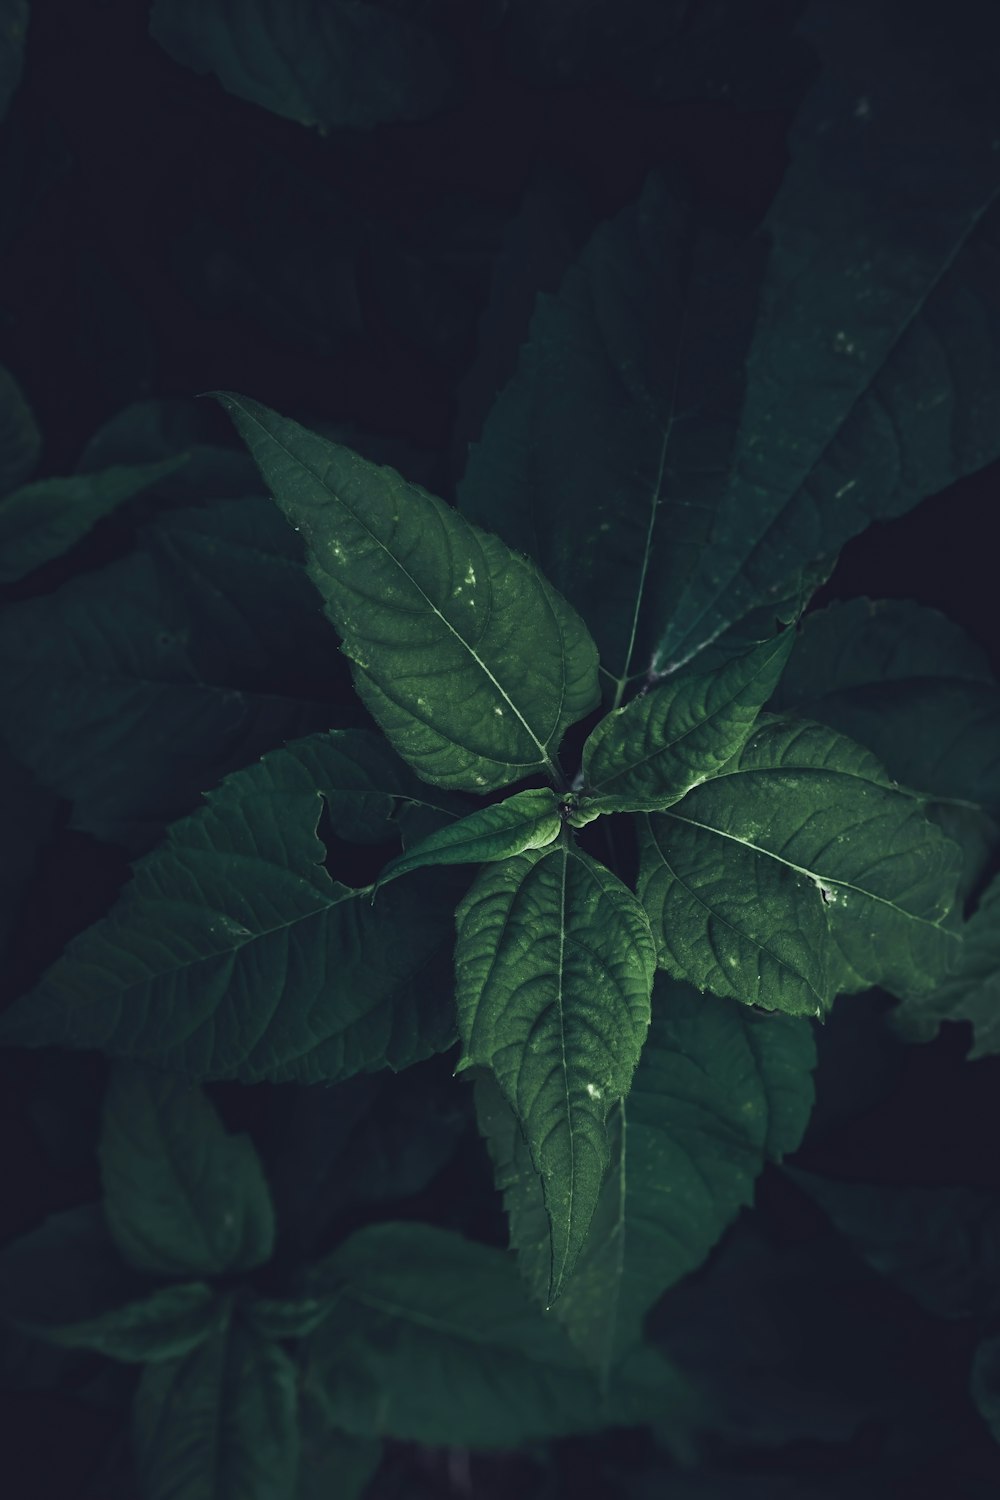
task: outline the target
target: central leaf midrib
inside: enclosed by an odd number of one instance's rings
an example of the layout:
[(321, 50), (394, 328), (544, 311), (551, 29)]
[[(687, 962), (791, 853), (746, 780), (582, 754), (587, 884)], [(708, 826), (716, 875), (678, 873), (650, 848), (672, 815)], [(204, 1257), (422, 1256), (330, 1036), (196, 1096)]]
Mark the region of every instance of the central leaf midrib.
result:
[(569, 1137), (569, 1173), (566, 1241), (558, 1276), (552, 1276), (552, 1290), (562, 1287), (570, 1246), (570, 1237), (574, 1220), (576, 1163), (574, 1118), (570, 1095), (569, 1076), (566, 1048), (566, 1033), (563, 988), (566, 930), (566, 893), (569, 852), (565, 847), (561, 850), (562, 860), (559, 900), (559, 942), (557, 968), (556, 1012), (558, 1019), (564, 1098), (564, 1107)]

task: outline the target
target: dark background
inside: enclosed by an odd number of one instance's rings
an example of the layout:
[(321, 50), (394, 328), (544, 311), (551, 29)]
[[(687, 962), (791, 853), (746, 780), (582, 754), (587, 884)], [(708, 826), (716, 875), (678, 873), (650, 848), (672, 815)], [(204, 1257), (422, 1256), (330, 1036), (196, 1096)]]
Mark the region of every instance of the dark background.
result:
[[(504, 225), (541, 168), (568, 182), (589, 224), (611, 215), (635, 196), (652, 166), (681, 172), (704, 199), (759, 218), (782, 178), (791, 101), (646, 103), (611, 83), (536, 83), (516, 75), (493, 35), (481, 33), (476, 0), (444, 5), (461, 56), (459, 101), (447, 113), (426, 122), (320, 136), (227, 95), (216, 82), (180, 68), (148, 38), (146, 7), (131, 0), (84, 4), (50, 0), (33, 8), (23, 83), (0, 135), (0, 328), (4, 361), (23, 386), (45, 436), (41, 474), (69, 472), (91, 432), (128, 402), (150, 395), (185, 398), (216, 388), (241, 390), (278, 410), (357, 426), (422, 448), (446, 494), (472, 430), (459, 402)], [(904, 1184), (1000, 1186), (1000, 1059), (966, 1063), (967, 1029), (947, 1025), (937, 1043), (906, 1049), (874, 1044), (854, 1017), (826, 1028), (824, 1069), (833, 1102), (796, 1161), (830, 1177)], [(992, 524), (1000, 477), (996, 464), (850, 543), (817, 602), (860, 594), (913, 599), (943, 609), (985, 647), (1000, 674), (1000, 634)], [(899, 1328), (917, 1380), (931, 1384), (955, 1430), (954, 1444), (937, 1461), (912, 1472), (905, 1493), (953, 1496), (975, 1480), (1000, 1482), (996, 1451), (964, 1394), (975, 1329), (926, 1317), (904, 1298), (875, 1283), (860, 1292), (862, 1310)], [(12, 1478), (11, 1496), (96, 1497), (108, 1444), (119, 1440), (117, 1413), (76, 1402), (72, 1391), (4, 1393), (3, 1466)], [(126, 854), (66, 828), (65, 808), (27, 897), (6, 990), (17, 990), (75, 933), (105, 911), (127, 871)], [(35, 1054), (0, 1054), (0, 1239), (27, 1230), (46, 1213), (97, 1196), (93, 1157), (56, 1167), (28, 1110), (46, 1063)], [(760, 1208), (781, 1243), (804, 1244), (825, 1232), (822, 1216), (775, 1170), (760, 1183)], [(449, 1493), (447, 1475), (435, 1459), (400, 1450), (387, 1480), (415, 1494)], [(431, 1216), (478, 1160), (475, 1144), (406, 1212)], [(878, 1434), (864, 1428), (846, 1449), (810, 1449), (816, 1473), (837, 1472), (877, 1446)], [(266, 1117), (265, 1091), (214, 1090), (232, 1121), (253, 1127)], [(512, 1460), (478, 1461), (475, 1493), (498, 1494), (521, 1479)], [(296, 252), (313, 235), (324, 248), (322, 296), (312, 296)], [(569, 1443), (560, 1461), (567, 1483), (586, 1484), (594, 1449)], [(127, 546), (127, 534), (113, 521), (87, 544), (95, 564)], [(503, 1234), (483, 1178), (481, 1234)], [(95, 1119), (103, 1064), (90, 1059)], [(559, 268), (540, 266), (542, 281), (555, 286)]]

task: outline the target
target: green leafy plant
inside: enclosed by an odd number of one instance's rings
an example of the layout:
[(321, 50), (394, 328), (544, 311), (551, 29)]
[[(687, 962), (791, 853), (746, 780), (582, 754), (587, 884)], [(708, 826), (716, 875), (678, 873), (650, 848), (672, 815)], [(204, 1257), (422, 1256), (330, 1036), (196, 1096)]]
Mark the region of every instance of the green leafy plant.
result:
[[(872, 115), (855, 79), (822, 70), (797, 111), (784, 180), (759, 227), (706, 211), (659, 171), (574, 254), (556, 291), (539, 297), (527, 336), (453, 486), (355, 439), (227, 390), (214, 395), (252, 461), (154, 401), (132, 405), (90, 439), (74, 476), (33, 480), (42, 440), (15, 377), (0, 378), (0, 581), (13, 589), (0, 624), (9, 800), (64, 798), (74, 832), (119, 844), (134, 866), (104, 913), (83, 925), (0, 1016), (0, 1044), (103, 1054), (99, 1202), (56, 1213), (0, 1250), (0, 1309), (12, 1338), (139, 1367), (128, 1391), (136, 1478), (149, 1497), (361, 1495), (389, 1445), (525, 1450), (614, 1427), (646, 1427), (676, 1474), (714, 1439), (746, 1435), (718, 1361), (706, 1370), (685, 1339), (685, 1286), (753, 1197), (759, 1175), (800, 1147), (813, 1109), (816, 1036), (838, 999), (880, 990), (898, 1036), (927, 1041), (947, 1018), (973, 1022), (975, 1057), (997, 1051), (996, 822), (1000, 805), (1000, 692), (981, 651), (936, 609), (892, 599), (811, 604), (849, 540), (1000, 456), (1000, 165), (990, 131), (936, 97), (942, 165), (913, 191), (900, 178), (898, 140), (923, 104), (906, 64)], [(151, 33), (170, 55), (284, 118), (327, 129), (417, 118), (442, 108), (455, 81), (432, 15), (386, 3), (202, 8), (156, 0)], [(997, 1275), (987, 1247), (942, 1290), (909, 1261), (899, 1228), (936, 1247), (956, 1221), (992, 1224), (996, 1195), (899, 1198), (792, 1169), (780, 1180), (828, 1215), (854, 1253), (937, 1315), (981, 1318), (970, 1380), (978, 1410), (997, 1428)], [(766, 1278), (767, 1254), (741, 1229), (699, 1284), (753, 1302)], [(557, 7), (513, 5), (510, 35), (533, 73), (569, 45)], [(664, 6), (649, 47), (704, 49), (713, 30)], [(228, 1127), (240, 1093), (262, 1092), (278, 1125), (261, 1142)], [(487, 1167), (502, 1233), (480, 1233), (462, 1204)], [(129, 547), (96, 567), (80, 552), (125, 515)], [(602, 70), (597, 6), (577, 38), (584, 73)], [(783, 88), (798, 76), (809, 23), (781, 48)], [(446, 1213), (425, 1212), (419, 1194), (454, 1169)], [(722, 22), (724, 75), (738, 77), (739, 26)], [(3, 888), (32, 853), (14, 823)], [(677, 73), (652, 69), (644, 91), (684, 94)], [(32, 588), (63, 557), (70, 576)], [(839, 1260), (816, 1280), (838, 1286)]]

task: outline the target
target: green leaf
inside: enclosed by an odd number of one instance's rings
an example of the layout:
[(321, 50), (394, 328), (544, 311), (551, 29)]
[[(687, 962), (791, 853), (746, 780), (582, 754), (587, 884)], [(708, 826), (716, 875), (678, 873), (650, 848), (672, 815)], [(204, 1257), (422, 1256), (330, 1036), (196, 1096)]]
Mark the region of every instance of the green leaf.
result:
[(459, 508), (474, 522), (497, 530), (511, 546), (529, 555), (586, 620), (598, 645), (607, 698), (617, 708), (630, 682), (645, 674), (657, 640), (711, 531), (713, 514), (721, 501), (744, 393), (743, 356), (751, 335), (763, 246), (707, 228), (653, 176), (638, 201), (598, 229), (554, 296), (540, 297), (516, 372), (491, 409), (480, 442), (472, 446), (458, 493)]
[(805, 618), (788, 666), (771, 705), (778, 711), (796, 713), (826, 724), (864, 745), (878, 757), (893, 779), (928, 798), (927, 813), (966, 852), (962, 899), (975, 890), (1000, 837), (996, 817), (1000, 809), (1000, 692), (982, 651), (954, 624), (936, 610), (905, 601), (860, 599), (832, 605)]
[(450, 63), (432, 32), (387, 8), (360, 0), (255, 0), (235, 6), (220, 0), (154, 0), (149, 32), (175, 61), (200, 73), (212, 72), (229, 93), (325, 134), (330, 127), (369, 128), (387, 122), (420, 119), (441, 109), (452, 89)]
[(1000, 1444), (1000, 1337), (993, 1335), (981, 1339), (975, 1350), (970, 1377), (970, 1392), (974, 1403), (996, 1442)]
[(7, 369), (0, 365), (0, 498), (27, 480), (37, 466), (41, 448), (41, 436), (33, 413), (18, 383)]
[[(629, 1093), (610, 1117), (611, 1163), (581, 1258), (553, 1311), (589, 1362), (607, 1379), (610, 1370), (641, 1338), (644, 1315), (663, 1292), (700, 1264), (741, 1207), (752, 1202), (754, 1182), (768, 1159), (777, 1160), (798, 1146), (812, 1109), (814, 1049), (810, 1027), (805, 1020), (779, 1016), (765, 1024), (731, 1001), (701, 995), (661, 974), (653, 992), (653, 1023)], [(476, 1081), (477, 1114), (493, 1160), (521, 1270), (537, 1298), (545, 1297), (549, 1248), (542, 1195), (523, 1136), (492, 1079), (482, 1074)]]
[(971, 1023), (974, 1038), (968, 1057), (979, 1058), (1000, 1053), (1000, 876), (996, 876), (985, 891), (973, 915), (963, 926), (961, 952), (953, 972), (925, 995), (908, 997), (893, 1014), (893, 1020), (899, 1032), (910, 1041), (930, 1041), (936, 1036), (943, 1021)]
[(185, 1357), (148, 1368), (140, 1380), (133, 1407), (133, 1447), (144, 1500), (266, 1500), (295, 1495), (299, 1468), (296, 1367), (287, 1354), (236, 1319), (230, 1319), (202, 1346)]
[(205, 1093), (181, 1078), (132, 1065), (113, 1066), (104, 1100), (103, 1126), (99, 1150), (105, 1213), (111, 1233), (124, 1259), (141, 1271), (169, 1275), (214, 1275), (251, 1269), (269, 1260), (274, 1240), (274, 1214), (267, 1183), (250, 1137), (228, 1135)]
[[(956, 88), (955, 71), (936, 38), (936, 56), (916, 57), (908, 26), (891, 26), (876, 44), (868, 20), (857, 10), (843, 23), (843, 7), (821, 13), (813, 33), (833, 59), (799, 111), (790, 139), (791, 161), (762, 227), (771, 247), (758, 321), (747, 366), (747, 396), (725, 498), (715, 516), (711, 545), (696, 558), (652, 658), (653, 671), (669, 672), (770, 596), (773, 586), (805, 563), (830, 555), (874, 520), (896, 516), (1000, 455), (1000, 284), (995, 271), (1000, 245), (1000, 160), (995, 148), (995, 83), (983, 69), (972, 88)], [(903, 168), (900, 142), (914, 143)]]
[(555, 774), (553, 758), (564, 730), (588, 713), (598, 700), (596, 650), (582, 622), (530, 563), (470, 524), (428, 492), (244, 398), (226, 394), (219, 397), (248, 445), (285, 516), (306, 536), (312, 576), (352, 663), (356, 689), (398, 752), (429, 782), (442, 786), (485, 793), (540, 770)]
[(776, 712), (790, 711), (826, 724), (866, 746), (879, 758), (893, 779), (934, 799), (953, 799), (1000, 811), (1000, 692), (982, 651), (954, 624), (938, 611), (906, 601), (860, 599), (833, 604), (804, 618), (789, 663), (772, 701)]
[(306, 1387), (324, 1407), (332, 1424), (360, 1436), (389, 1436), (430, 1445), (513, 1448), (531, 1439), (587, 1431), (617, 1422), (634, 1425), (682, 1406), (690, 1397), (668, 1364), (643, 1355), (626, 1366), (604, 1401), (559, 1325), (534, 1306), (511, 1258), (503, 1252), (464, 1240), (452, 1232), (417, 1223), (382, 1223), (357, 1231), (312, 1272), (318, 1287), (340, 1290), (339, 1310), (306, 1341)]
[(541, 1176), (551, 1234), (547, 1300), (554, 1303), (580, 1252), (596, 1206), (609, 1156), (606, 1122), (613, 1105), (627, 1092), (647, 1034), (655, 957), (648, 921), (632, 893), (615, 875), (573, 845), (564, 843), (484, 867), (457, 910), (456, 999), (463, 1051), (460, 1067), (477, 1064), (489, 1067), (525, 1133), (535, 1170)]
[(0, 583), (15, 583), (45, 563), (64, 554), (100, 520), (183, 464), (182, 457), (139, 466), (116, 466), (98, 473), (39, 480), (16, 489), (0, 499)]
[(156, 483), (157, 496), (177, 504), (199, 501), (207, 497), (214, 501), (251, 495), (260, 488), (256, 470), (248, 454), (240, 447), (223, 447), (210, 440), (211, 425), (204, 403), (173, 398), (140, 400), (129, 404), (109, 419), (87, 440), (76, 466), (79, 473), (93, 473), (116, 465), (139, 465), (184, 455), (184, 463)]
[(101, 1211), (95, 1205), (50, 1216), (40, 1227), (5, 1246), (0, 1253), (0, 1315), (20, 1330), (55, 1346), (95, 1350), (109, 1357), (128, 1362), (171, 1359), (196, 1347), (211, 1334), (220, 1313), (216, 1294), (205, 1283), (183, 1283), (150, 1291), (149, 1283), (122, 1269)]
[(386, 865), (379, 877), (376, 888), (401, 875), (429, 865), (494, 862), (533, 850), (545, 848), (557, 838), (562, 825), (555, 793), (547, 787), (518, 792), (501, 803), (487, 806), (441, 828)]
[(949, 1318), (982, 1318), (1000, 1311), (1000, 1201), (995, 1190), (960, 1187), (917, 1187), (837, 1181), (799, 1170), (786, 1169), (794, 1182), (821, 1207), (855, 1251), (876, 1272), (891, 1279), (934, 1316)]
[(348, 684), (337, 680), (328, 626), (317, 607), (302, 564), (300, 540), (263, 496), (163, 515), (142, 534), (140, 552), (92, 574), (74, 579), (51, 595), (7, 608), (0, 623), (0, 682), (8, 708), (4, 728), (12, 750), (46, 785), (74, 802), (72, 825), (141, 853), (156, 842), (165, 824), (198, 805), (201, 793), (283, 741), (351, 720), (335, 703)]
[(448, 1065), (433, 1059), (396, 1076), (388, 1073), (359, 1076), (330, 1089), (282, 1089), (268, 1112), (268, 1132), (263, 1144), (266, 1172), (273, 1187), (277, 1216), (286, 1253), (292, 1247), (300, 1258), (327, 1244), (335, 1219), (370, 1205), (421, 1193), (454, 1155), (468, 1121), (464, 1091), (450, 1086)]
[(340, 1295), (335, 1292), (325, 1296), (297, 1296), (280, 1298), (250, 1297), (243, 1310), (243, 1315), (250, 1326), (262, 1337), (278, 1341), (301, 1338), (313, 1332), (336, 1310)]
[(381, 1461), (383, 1446), (379, 1440), (355, 1436), (341, 1431), (329, 1423), (321, 1403), (304, 1388), (300, 1402), (300, 1429), (301, 1457), (298, 1488), (293, 1500), (353, 1500), (361, 1500)]
[(316, 832), (325, 802), (324, 776), (337, 776), (339, 757), (318, 737), (271, 753), (256, 765), (227, 778), (201, 811), (172, 825), (165, 844), (137, 863), (133, 878), (108, 917), (80, 934), (31, 991), (0, 1017), (0, 1038), (6, 1044), (92, 1048), (206, 1079), (332, 1082), (381, 1067), (403, 1068), (452, 1044), (454, 1025), (447, 971), (457, 884), (444, 873), (425, 877), (419, 892), (396, 885), (373, 908), (366, 893), (332, 880), (323, 865), (326, 850)]
[(650, 916), (661, 966), (703, 989), (790, 1014), (822, 1016), (839, 991), (880, 984), (903, 996), (930, 990), (957, 957), (960, 944), (953, 906), (959, 871), (959, 850), (925, 819), (917, 801), (897, 791), (871, 753), (822, 726), (770, 718), (762, 722), (730, 766), (667, 811), (640, 820), (639, 896)]
[(743, 656), (735, 658), (708, 675), (688, 675), (660, 685), (607, 716), (597, 726), (583, 747), (583, 803), (588, 812), (641, 812), (667, 808), (718, 771), (744, 746), (763, 703), (768, 699), (782, 671), (792, 645), (793, 632), (789, 630)]
[(0, 0), (0, 121), (5, 117), (20, 80), (23, 64), (25, 40), (30, 13), (28, 0)]

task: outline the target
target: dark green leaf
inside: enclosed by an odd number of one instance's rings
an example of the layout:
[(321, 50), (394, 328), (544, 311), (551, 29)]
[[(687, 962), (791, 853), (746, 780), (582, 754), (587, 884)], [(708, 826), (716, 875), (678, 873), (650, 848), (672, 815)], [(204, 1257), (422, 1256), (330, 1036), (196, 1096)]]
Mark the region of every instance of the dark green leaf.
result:
[(304, 1391), (300, 1406), (301, 1458), (299, 1486), (293, 1500), (361, 1500), (381, 1460), (384, 1445), (378, 1440), (353, 1436), (336, 1429), (328, 1422), (321, 1404)]
[(133, 1406), (133, 1447), (144, 1500), (270, 1500), (295, 1495), (299, 1469), (296, 1368), (289, 1356), (238, 1320), (229, 1320), (201, 1347), (185, 1357), (148, 1368), (142, 1375)]
[(933, 1039), (943, 1021), (971, 1023), (975, 1037), (968, 1056), (976, 1058), (1000, 1053), (1000, 877), (995, 877), (983, 896), (975, 912), (964, 926), (961, 953), (953, 973), (926, 995), (910, 998), (895, 1012), (893, 1018), (901, 1034), (909, 1040), (924, 1041)]
[(362, 0), (245, 0), (235, 6), (223, 0), (153, 0), (150, 33), (175, 61), (202, 73), (213, 72), (228, 92), (325, 134), (329, 127), (369, 128), (385, 122), (423, 118), (441, 108), (451, 91), (451, 69), (433, 33), (382, 6)]
[(0, 1314), (22, 1331), (60, 1347), (92, 1349), (113, 1358), (127, 1362), (171, 1359), (192, 1349), (209, 1336), (218, 1321), (219, 1307), (215, 1293), (204, 1283), (182, 1283), (150, 1292), (148, 1283), (122, 1268), (100, 1210), (95, 1206), (52, 1215), (37, 1229), (7, 1245), (0, 1253)]
[(336, 1311), (340, 1296), (335, 1292), (327, 1296), (307, 1296), (276, 1298), (254, 1297), (247, 1302), (243, 1312), (244, 1319), (261, 1337), (277, 1341), (301, 1338), (313, 1332)]
[(134, 467), (117, 466), (98, 473), (39, 480), (16, 489), (0, 499), (0, 582), (14, 583), (49, 561), (64, 554), (100, 520), (183, 464), (183, 457)]
[(934, 799), (956, 799), (992, 810), (1000, 810), (1000, 693), (982, 651), (940, 612), (906, 601), (860, 599), (832, 605), (804, 619), (791, 658), (772, 702), (777, 711), (791, 711), (827, 724), (871, 749), (895, 780)]
[(962, 1187), (905, 1187), (892, 1184), (868, 1184), (834, 1180), (798, 1170), (787, 1169), (793, 1180), (827, 1213), (834, 1225), (873, 1270), (890, 1278), (935, 1316), (951, 1318), (981, 1317), (1000, 1310), (1000, 1201), (995, 1191)]
[(555, 772), (553, 759), (564, 731), (593, 708), (598, 700), (596, 650), (582, 621), (529, 562), (468, 522), (428, 492), (240, 396), (220, 395), (286, 516), (307, 538), (310, 571), (353, 664), (356, 689), (398, 752), (429, 782), (442, 786), (485, 793), (540, 770)]
[[(581, 1259), (553, 1310), (581, 1351), (605, 1375), (641, 1339), (643, 1316), (665, 1290), (698, 1266), (743, 1205), (752, 1202), (753, 1186), (767, 1159), (778, 1159), (798, 1146), (812, 1108), (814, 1049), (808, 1022), (783, 1016), (763, 1025), (734, 1002), (699, 995), (661, 975), (654, 990), (652, 1026), (628, 1096), (610, 1116), (611, 1164)], [(476, 1083), (477, 1110), (509, 1216), (512, 1247), (536, 1296), (546, 1296), (548, 1236), (540, 1188), (521, 1132), (493, 1081), (484, 1074)]]
[(329, 1082), (383, 1067), (402, 1068), (452, 1044), (454, 1022), (447, 973), (456, 885), (443, 874), (425, 877), (419, 892), (397, 884), (373, 908), (366, 893), (332, 880), (323, 865), (326, 851), (316, 832), (323, 807), (325, 772), (336, 778), (339, 756), (327, 756), (323, 736), (271, 753), (256, 765), (226, 778), (201, 811), (171, 826), (165, 844), (136, 864), (134, 877), (109, 916), (80, 935), (37, 985), (0, 1018), (0, 1037), (8, 1044), (94, 1048), (131, 1060), (150, 1061), (197, 1078)]
[(0, 121), (5, 116), (20, 79), (23, 63), (24, 48), (29, 16), (29, 0), (3, 0), (0, 4)]
[[(17, 381), (4, 367), (0, 366), (0, 498), (25, 482), (37, 466), (41, 447), (41, 436), (33, 413)], [(2, 62), (0, 62), (0, 96), (2, 96)], [(0, 14), (0, 28), (4, 24)]]
[(927, 813), (964, 851), (963, 901), (974, 891), (1000, 839), (996, 816), (1000, 806), (1000, 693), (982, 651), (959, 628), (938, 611), (905, 601), (860, 599), (830, 606), (805, 618), (787, 669), (772, 705), (825, 723), (872, 749), (894, 779), (929, 798)]
[(440, 1229), (416, 1223), (383, 1223), (355, 1233), (313, 1272), (318, 1286), (341, 1291), (337, 1314), (312, 1334), (306, 1345), (306, 1387), (325, 1409), (332, 1424), (360, 1436), (390, 1436), (423, 1443), (488, 1447), (514, 1447), (532, 1438), (588, 1431), (601, 1424), (638, 1423), (666, 1410), (676, 1416), (691, 1399), (668, 1365), (645, 1354), (626, 1366), (604, 1401), (559, 1325), (534, 1306), (510, 1256)]
[(970, 1378), (970, 1390), (974, 1402), (996, 1441), (1000, 1444), (1000, 1337), (995, 1335), (983, 1338), (976, 1348)]
[(449, 1085), (446, 1068), (438, 1068), (433, 1060), (396, 1075), (384, 1074), (358, 1076), (329, 1089), (281, 1089), (274, 1101), (276, 1115), (268, 1114), (269, 1130), (262, 1147), (268, 1176), (272, 1183), (281, 1235), (286, 1252), (291, 1245), (299, 1255), (313, 1253), (320, 1242), (325, 1243), (335, 1217), (367, 1204), (408, 1197), (423, 1190), (453, 1156), (468, 1118), (463, 1092)]
[(456, 1001), (463, 1046), (462, 1066), (481, 1064), (490, 1069), (526, 1136), (534, 1166), (541, 1179), (551, 1234), (547, 1301), (555, 1301), (585, 1242), (609, 1158), (606, 1122), (616, 1102), (627, 1092), (647, 1034), (655, 957), (648, 921), (635, 897), (615, 875), (568, 842), (547, 850), (523, 855), (484, 868), (457, 910)]
[[(864, 13), (857, 11), (834, 66), (816, 82), (790, 136), (791, 162), (763, 226), (771, 245), (761, 309), (747, 368), (747, 392), (730, 484), (715, 519), (711, 547), (697, 557), (652, 658), (655, 672), (669, 672), (770, 596), (774, 586), (804, 564), (836, 552), (874, 519), (900, 516), (925, 497), (996, 458), (1000, 449), (1000, 210), (995, 205), (1000, 180), (994, 83), (975, 105), (935, 57), (913, 62), (906, 25), (890, 28), (880, 58)], [(838, 30), (837, 8), (823, 8), (815, 34)], [(969, 116), (979, 104), (984, 118), (973, 123)]]
[(767, 718), (727, 769), (666, 811), (640, 820), (640, 898), (649, 912), (662, 967), (703, 989), (787, 1013), (821, 1016), (839, 992), (880, 984), (901, 995), (927, 993), (957, 958), (960, 945), (953, 903), (959, 875), (959, 850), (923, 817), (919, 802), (897, 790), (870, 753), (822, 726)]
[(299, 539), (264, 498), (233, 501), (164, 516), (145, 532), (142, 551), (93, 574), (74, 579), (52, 595), (8, 608), (0, 625), (0, 681), (7, 706), (4, 729), (12, 751), (49, 787), (74, 801), (73, 826), (141, 852), (155, 843), (165, 824), (198, 804), (199, 794), (281, 742), (349, 719), (344, 710), (332, 706), (338, 688), (329, 631), (306, 580)]
[(113, 1066), (105, 1097), (100, 1153), (105, 1213), (112, 1236), (125, 1259), (141, 1271), (169, 1275), (213, 1275), (250, 1269), (267, 1261), (273, 1248), (274, 1218), (269, 1189), (250, 1138), (227, 1134), (206, 1094), (182, 1078), (133, 1065)]
[(496, 862), (518, 854), (547, 847), (557, 838), (562, 825), (555, 793), (547, 787), (516, 793), (501, 803), (489, 805), (443, 827), (388, 864), (379, 876), (378, 887), (401, 875), (429, 865)]
[(155, 482), (156, 495), (174, 502), (239, 498), (255, 493), (260, 487), (255, 467), (244, 449), (220, 446), (209, 439), (205, 405), (178, 399), (150, 399), (133, 402), (102, 425), (87, 442), (77, 464), (78, 472), (90, 474), (117, 465), (138, 465), (183, 455), (184, 463)]
[(583, 747), (583, 802), (587, 812), (641, 812), (667, 808), (718, 771), (743, 747), (787, 660), (794, 633), (786, 630), (782, 635), (729, 662), (708, 675), (687, 675), (653, 688), (626, 706), (607, 715), (596, 727)]
[(763, 248), (702, 228), (688, 209), (671, 198), (657, 178), (650, 178), (640, 200), (596, 232), (554, 297), (540, 297), (516, 373), (490, 411), (480, 442), (472, 447), (458, 494), (461, 511), (537, 561), (546, 576), (584, 616), (597, 641), (608, 700), (617, 708), (630, 682), (645, 673), (666, 620), (711, 533), (712, 519), (722, 496), (743, 398), (742, 356), (750, 335)]

